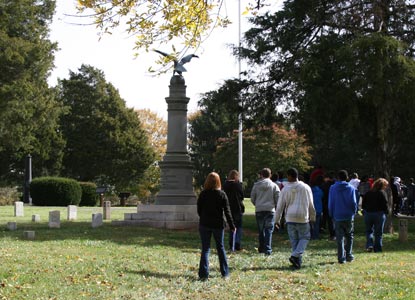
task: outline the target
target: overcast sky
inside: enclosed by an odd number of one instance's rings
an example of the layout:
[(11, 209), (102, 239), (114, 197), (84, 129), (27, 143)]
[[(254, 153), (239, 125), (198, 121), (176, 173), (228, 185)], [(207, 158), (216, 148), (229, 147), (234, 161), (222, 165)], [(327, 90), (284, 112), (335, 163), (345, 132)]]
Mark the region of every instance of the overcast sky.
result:
[[(150, 66), (157, 67), (153, 62), (158, 59), (158, 54), (154, 52), (144, 53), (135, 58), (133, 48), (135, 39), (122, 32), (104, 36), (100, 41), (98, 37), (98, 32), (95, 26), (82, 26), (70, 24), (77, 20), (64, 15), (76, 15), (75, 5), (77, 1), (67, 0), (57, 0), (57, 9), (52, 25), (50, 39), (57, 42), (60, 49), (55, 55), (55, 68), (49, 81), (50, 85), (56, 85), (57, 78), (68, 78), (69, 70), (77, 71), (82, 63), (91, 65), (103, 71), (107, 81), (111, 82), (118, 90), (128, 107), (141, 108), (148, 108), (166, 118), (167, 115), (165, 97), (168, 97), (168, 87), (172, 72), (155, 77), (146, 71)], [(196, 53), (200, 58), (196, 58), (186, 65), (187, 73), (183, 73), (187, 87), (187, 96), (191, 99), (188, 106), (189, 112), (196, 111), (200, 94), (217, 89), (223, 80), (238, 77), (238, 64), (236, 60), (231, 54), (229, 44), (238, 44), (238, 0), (226, 0), (225, 12), (233, 23), (228, 28), (216, 30)], [(246, 20), (242, 25), (242, 32), (248, 28)], [(159, 49), (168, 53), (170, 49)]]

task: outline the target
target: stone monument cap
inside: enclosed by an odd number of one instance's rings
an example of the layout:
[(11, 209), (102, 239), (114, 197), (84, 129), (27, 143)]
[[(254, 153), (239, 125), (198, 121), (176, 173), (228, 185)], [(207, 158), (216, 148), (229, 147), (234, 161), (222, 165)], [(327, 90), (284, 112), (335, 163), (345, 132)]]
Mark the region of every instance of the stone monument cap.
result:
[(171, 85), (184, 84), (185, 84), (185, 81), (183, 76), (179, 75), (173, 75), (171, 78), (170, 83)]

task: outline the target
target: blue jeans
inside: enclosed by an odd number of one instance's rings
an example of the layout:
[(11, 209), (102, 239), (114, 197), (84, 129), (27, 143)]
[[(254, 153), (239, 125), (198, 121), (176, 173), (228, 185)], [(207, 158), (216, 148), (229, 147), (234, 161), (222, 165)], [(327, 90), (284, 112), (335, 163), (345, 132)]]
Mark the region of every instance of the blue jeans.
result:
[(216, 247), (219, 259), (220, 270), (223, 277), (230, 275), (229, 274), (229, 269), (228, 265), (225, 251), (224, 246), (224, 229), (218, 228), (211, 228), (199, 225), (199, 231), (201, 239), (202, 244), (202, 248), (198, 274), (200, 278), (208, 278), (209, 274), (209, 262), (210, 246), (211, 236), (213, 235), (216, 243)]
[(287, 230), (290, 241), (292, 247), (292, 251), (291, 256), (297, 257), (301, 260), (302, 255), (304, 252), (309, 242), (311, 234), (310, 233), (310, 224), (308, 223), (294, 223), (290, 222), (288, 223), (287, 224)]
[(354, 220), (347, 220), (345, 221), (335, 221), (335, 228), (337, 247), (338, 261), (341, 262), (347, 261), (351, 261), (355, 258), (352, 253), (353, 241)]
[(272, 253), (272, 247), (271, 249), (272, 239), (272, 234), (274, 229), (275, 223), (275, 213), (270, 211), (263, 211), (261, 212), (256, 212), (256, 219), (258, 228), (259, 238), (259, 246), (258, 250), (260, 253), (264, 253), (268, 255)]
[(319, 239), (320, 227), (321, 217), (321, 213), (316, 213), (316, 219), (314, 225), (312, 229), (311, 235), (311, 239)]
[[(239, 218), (234, 218), (234, 224), (236, 228), (235, 239), (235, 250), (240, 250), (241, 248), (242, 229), (242, 214), (240, 214)], [(232, 249), (233, 243), (233, 237), (234, 233), (231, 231), (230, 230), (229, 239), (229, 243), (230, 249)]]
[(386, 220), (386, 216), (384, 212), (364, 212), (364, 219), (366, 227), (366, 248), (373, 247), (375, 252), (382, 252), (382, 240), (384, 225)]

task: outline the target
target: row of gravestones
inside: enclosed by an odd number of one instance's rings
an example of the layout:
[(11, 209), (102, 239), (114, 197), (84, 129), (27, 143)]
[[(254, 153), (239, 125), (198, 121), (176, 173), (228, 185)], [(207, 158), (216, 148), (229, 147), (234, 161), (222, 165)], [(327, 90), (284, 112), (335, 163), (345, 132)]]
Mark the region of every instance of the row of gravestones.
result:
[[(17, 217), (23, 217), (24, 215), (24, 206), (23, 202), (19, 201), (18, 201), (14, 203), (14, 216)], [(111, 217), (111, 202), (109, 201), (104, 201), (103, 204), (103, 219), (108, 221)], [(73, 205), (70, 205), (66, 208), (68, 208), (67, 212), (67, 220), (76, 220), (77, 218), (77, 206)], [(35, 221), (37, 220), (33, 220), (33, 216), (31, 221)]]
[[(111, 201), (105, 201), (103, 207), (103, 213), (96, 213), (92, 214), (92, 222), (91, 224), (93, 228), (99, 227), (103, 225), (103, 219), (110, 220), (111, 212)], [(49, 228), (60, 228), (60, 211), (49, 211)], [(77, 206), (73, 205), (69, 205), (67, 208), (67, 220), (73, 221), (77, 219)], [(15, 202), (14, 209), (14, 217), (20, 217), (24, 216), (24, 209), (23, 202)], [(24, 231), (24, 238), (29, 239), (35, 239), (35, 231)], [(7, 230), (17, 230), (17, 222), (7, 222)], [(32, 215), (32, 222), (40, 222), (40, 215)]]

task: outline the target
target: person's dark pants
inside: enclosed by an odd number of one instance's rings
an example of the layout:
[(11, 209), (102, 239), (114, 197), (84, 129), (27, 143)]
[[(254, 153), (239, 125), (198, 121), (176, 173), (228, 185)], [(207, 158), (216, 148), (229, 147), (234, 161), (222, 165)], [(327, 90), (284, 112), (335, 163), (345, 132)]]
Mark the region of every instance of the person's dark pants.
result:
[(274, 229), (275, 223), (275, 213), (271, 211), (263, 211), (259, 212), (256, 212), (256, 218), (258, 229), (259, 240), (259, 244), (258, 251), (267, 255), (270, 255), (272, 252), (272, 246), (271, 248), (272, 240), (272, 234)]
[(393, 214), (396, 215), (400, 212), (401, 200), (401, 198), (394, 198), (393, 201)]
[(346, 220), (342, 221), (335, 221), (335, 229), (338, 254), (338, 262), (353, 261), (354, 257), (352, 253), (353, 243), (353, 236), (354, 224), (353, 220)]
[(198, 274), (200, 279), (208, 278), (209, 274), (209, 262), (210, 246), (211, 236), (213, 235), (216, 243), (216, 247), (219, 259), (220, 270), (223, 277), (229, 276), (229, 269), (226, 256), (224, 245), (224, 229), (220, 228), (211, 228), (199, 225), (199, 231), (201, 239), (202, 244), (202, 248)]
[(316, 218), (315, 222), (312, 227), (311, 234), (311, 239), (316, 240), (314, 239), (319, 239), (320, 229), (321, 213), (316, 213)]
[[(234, 217), (234, 224), (236, 228), (235, 239), (235, 249), (233, 250), (241, 250), (242, 245), (241, 247), (242, 231), (242, 214), (241, 214), (238, 216)], [(232, 249), (233, 245), (233, 239), (234, 233), (231, 231), (230, 230), (229, 237), (229, 248)]]
[(410, 214), (412, 216), (414, 216), (415, 212), (415, 198), (411, 198), (413, 199), (408, 199)]

